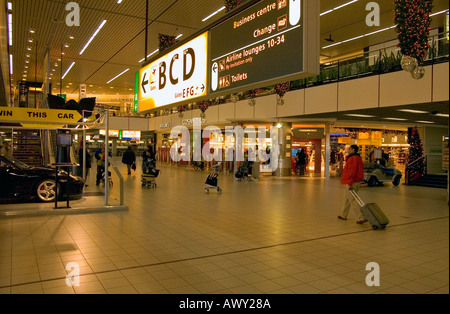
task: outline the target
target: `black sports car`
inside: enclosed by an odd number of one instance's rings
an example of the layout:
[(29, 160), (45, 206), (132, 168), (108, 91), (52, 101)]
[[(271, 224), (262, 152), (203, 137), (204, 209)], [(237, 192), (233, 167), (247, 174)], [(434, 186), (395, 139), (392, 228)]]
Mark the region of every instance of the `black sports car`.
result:
[[(32, 167), (18, 160), (0, 153), (0, 200), (11, 199), (9, 200), (26, 199), (36, 199), (43, 202), (48, 202), (55, 201), (56, 189), (55, 168), (47, 167)], [(74, 199), (81, 197), (83, 191), (84, 183), (83, 179), (79, 177), (70, 174), (69, 179), (69, 190), (70, 198)], [(67, 172), (62, 170), (58, 170), (58, 199), (66, 199), (67, 191)]]

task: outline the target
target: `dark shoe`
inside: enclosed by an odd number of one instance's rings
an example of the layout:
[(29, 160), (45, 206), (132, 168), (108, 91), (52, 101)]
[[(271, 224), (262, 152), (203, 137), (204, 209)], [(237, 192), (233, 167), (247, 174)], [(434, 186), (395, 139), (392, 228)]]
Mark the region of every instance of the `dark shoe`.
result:
[(363, 224), (368, 222), (368, 220), (366, 219), (362, 219), (364, 220), (359, 220), (358, 219), (357, 224)]
[(348, 219), (341, 216), (338, 216), (338, 219), (343, 220), (347, 221), (346, 220)]

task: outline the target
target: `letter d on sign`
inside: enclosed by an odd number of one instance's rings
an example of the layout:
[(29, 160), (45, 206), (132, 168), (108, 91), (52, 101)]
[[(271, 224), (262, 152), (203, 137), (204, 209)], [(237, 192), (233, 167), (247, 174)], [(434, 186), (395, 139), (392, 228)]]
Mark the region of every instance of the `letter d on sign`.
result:
[(366, 277), (366, 285), (370, 287), (375, 286), (380, 286), (380, 268), (378, 263), (373, 262), (366, 264), (366, 269), (367, 271), (371, 271)]
[(80, 277), (79, 279), (80, 273), (80, 269), (79, 264), (72, 262), (73, 263), (68, 263), (66, 266), (66, 270), (69, 271), (71, 271), (67, 274), (66, 278), (66, 282), (67, 286), (71, 287), (75, 286), (79, 287), (80, 285)]

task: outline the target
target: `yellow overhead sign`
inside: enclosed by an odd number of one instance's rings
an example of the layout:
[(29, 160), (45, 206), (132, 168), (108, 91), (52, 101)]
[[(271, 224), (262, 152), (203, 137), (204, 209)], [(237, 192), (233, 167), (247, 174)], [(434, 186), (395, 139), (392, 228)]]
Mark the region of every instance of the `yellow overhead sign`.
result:
[(184, 102), (207, 95), (207, 55), (208, 33), (206, 32), (192, 40), (168, 53), (155, 61), (141, 68), (136, 78), (136, 85), (138, 104), (138, 112), (144, 112), (156, 108), (180, 102)]
[(82, 117), (76, 110), (43, 109), (28, 108), (14, 107), (5, 107), (0, 110), (0, 121), (14, 121), (19, 122), (42, 123), (61, 123), (65, 124), (78, 122)]

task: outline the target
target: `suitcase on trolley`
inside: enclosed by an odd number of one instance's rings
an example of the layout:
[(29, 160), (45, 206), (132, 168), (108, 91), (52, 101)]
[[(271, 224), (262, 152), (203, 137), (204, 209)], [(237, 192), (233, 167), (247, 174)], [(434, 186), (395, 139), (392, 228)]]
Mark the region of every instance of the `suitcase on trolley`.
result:
[(365, 204), (357, 193), (353, 190), (351, 190), (351, 193), (361, 207), (360, 209), (363, 217), (368, 220), (374, 230), (381, 229), (385, 229), (388, 224), (389, 224), (389, 220), (379, 206), (375, 203), (371, 203)]

